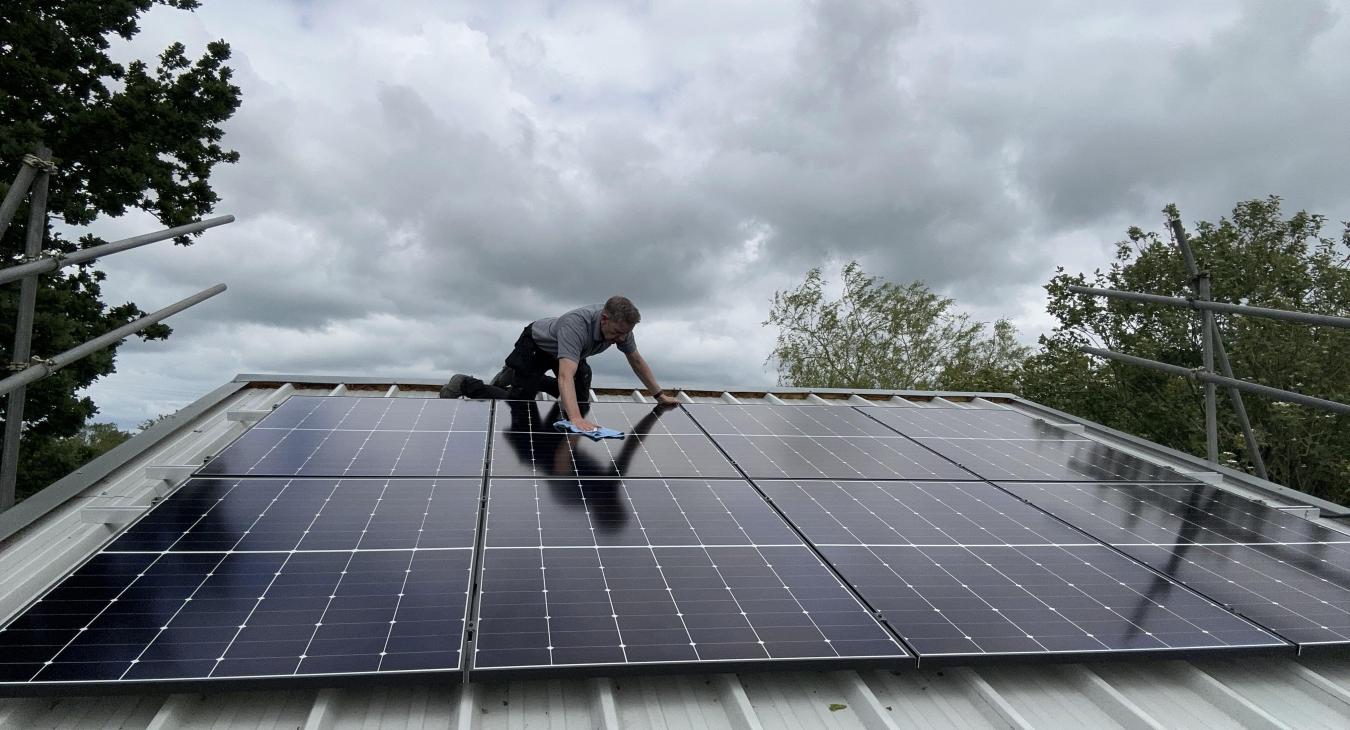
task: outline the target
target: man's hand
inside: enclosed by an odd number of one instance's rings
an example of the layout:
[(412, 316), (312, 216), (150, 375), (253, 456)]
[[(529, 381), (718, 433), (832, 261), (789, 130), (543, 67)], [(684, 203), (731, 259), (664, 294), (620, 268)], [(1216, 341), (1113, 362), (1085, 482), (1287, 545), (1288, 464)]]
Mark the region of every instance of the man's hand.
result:
[(596, 430), (598, 428), (598, 424), (592, 422), (584, 418), (578, 418), (571, 421), (574, 426), (580, 430), (588, 432)]
[(674, 406), (679, 404), (679, 400), (673, 396), (662, 392), (657, 398), (658, 404), (665, 406)]

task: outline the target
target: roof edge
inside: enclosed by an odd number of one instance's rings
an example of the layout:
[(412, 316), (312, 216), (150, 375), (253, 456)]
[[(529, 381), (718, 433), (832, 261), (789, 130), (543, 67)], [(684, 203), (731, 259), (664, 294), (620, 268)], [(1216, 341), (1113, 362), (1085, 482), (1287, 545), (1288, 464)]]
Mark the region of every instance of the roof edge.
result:
[(180, 427), (244, 388), (246, 383), (228, 382), (91, 461), (32, 495), (0, 514), (0, 544), (9, 539), (48, 513), (81, 493), (88, 488), (177, 431)]
[[(1016, 394), (997, 392), (876, 389), (805, 387), (750, 385), (728, 387), (724, 386), (704, 386), (691, 384), (680, 386), (669, 386), (666, 390), (682, 390), (690, 392), (722, 393), (827, 394), (870, 396), (892, 396), (926, 398), (944, 397), (970, 399), (976, 398), (997, 399), (1016, 399)], [(254, 373), (240, 373), (234, 377), (233, 382), (245, 384), (270, 383), (282, 383), (328, 385), (406, 385), (439, 387), (445, 383), (445, 379), (372, 377), (368, 376), (307, 375)], [(626, 393), (640, 388), (595, 386), (596, 391), (609, 390)]]

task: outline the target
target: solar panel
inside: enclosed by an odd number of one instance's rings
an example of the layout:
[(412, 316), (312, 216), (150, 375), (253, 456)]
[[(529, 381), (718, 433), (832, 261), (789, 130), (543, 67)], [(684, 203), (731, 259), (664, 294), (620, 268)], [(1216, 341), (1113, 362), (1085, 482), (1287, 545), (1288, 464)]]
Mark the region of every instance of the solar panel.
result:
[(236, 476), (422, 477), (482, 475), (490, 403), (454, 400), (341, 397), (292, 397), (243, 435), (198, 472), (205, 475)]
[(686, 404), (684, 407), (710, 435), (775, 436), (829, 436), (850, 438), (865, 437), (894, 437), (890, 430), (851, 408), (832, 406), (791, 406), (716, 404)]
[(387, 479), (241, 479), (193, 478), (110, 544), (106, 551), (289, 551), (457, 548), (473, 546), (480, 479), (410, 479), (393, 482)]
[(771, 436), (739, 436), (723, 435), (715, 437), (717, 442), (740, 468), (752, 479), (799, 478), (843, 479), (935, 479), (948, 480), (973, 478), (970, 474), (943, 458), (904, 438), (866, 438)]
[(1051, 480), (1192, 481), (1179, 473), (1019, 413), (994, 409), (923, 409), (868, 407), (859, 409), (986, 480)]
[(980, 547), (840, 546), (823, 548), (823, 554), (926, 661), (976, 656), (1132, 653), (1240, 649), (1274, 649), (1287, 646), (1273, 636), (1179, 585), (1157, 575), (1104, 546), (1080, 545), (1072, 546), (990, 546)]
[(917, 438), (990, 439), (1081, 439), (1081, 437), (1038, 418), (1005, 408), (980, 409), (964, 408), (931, 408), (861, 407), (858, 411), (875, 418), (905, 435)]
[[(695, 404), (686, 407), (741, 470), (752, 479), (798, 478), (851, 479), (971, 479), (971, 475), (946, 459), (883, 427), (852, 408), (827, 406), (747, 406), (715, 404)], [(773, 430), (782, 428), (787, 434), (776, 434)], [(793, 412), (806, 411), (802, 416)]]
[(1082, 654), (1192, 650), (1265, 650), (1286, 647), (1286, 643), (1184, 587), (1157, 574), (987, 483), (772, 481), (756, 483), (874, 609), (925, 660), (975, 656)]
[(486, 431), (492, 403), (485, 401), (443, 400), (439, 399), (312, 396), (291, 396), (255, 425), (255, 429), (345, 430), (442, 431)]
[(958, 545), (1051, 544), (1093, 544), (1097, 543), (1036, 508), (1012, 498), (982, 482), (760, 481), (756, 484), (812, 542), (821, 545), (844, 544)]
[(545, 545), (559, 547), (598, 546), (798, 544), (796, 535), (743, 480), (646, 479), (642, 480), (581, 480), (573, 478), (548, 480), (516, 479), (493, 479), (489, 515), (495, 510), (498, 518), (488, 520), (484, 543), (489, 548)]
[(1350, 644), (1350, 536), (1207, 485), (1093, 484), (1016, 484), (1001, 485), (1023, 498), (1259, 624), (1298, 644), (1301, 652)]
[(592, 478), (601, 477), (687, 477), (718, 478), (739, 477), (737, 471), (685, 413), (677, 408), (605, 403), (592, 405), (588, 417), (608, 427), (626, 430), (625, 439), (593, 441), (577, 434), (564, 434), (555, 430), (551, 424), (563, 418), (559, 404), (529, 401), (501, 401), (499, 407), (493, 439), (492, 475), (497, 476), (572, 476)]
[(29, 689), (165, 680), (194, 682), (306, 676), (459, 671), (481, 480), (193, 479), (0, 630), (0, 681), (22, 684)]
[(490, 486), (473, 658), (473, 672), (545, 673), (549, 670), (673, 664), (734, 665), (790, 660), (818, 667), (838, 663), (895, 662), (907, 653), (743, 480), (610, 480), (606, 481), (493, 479)]

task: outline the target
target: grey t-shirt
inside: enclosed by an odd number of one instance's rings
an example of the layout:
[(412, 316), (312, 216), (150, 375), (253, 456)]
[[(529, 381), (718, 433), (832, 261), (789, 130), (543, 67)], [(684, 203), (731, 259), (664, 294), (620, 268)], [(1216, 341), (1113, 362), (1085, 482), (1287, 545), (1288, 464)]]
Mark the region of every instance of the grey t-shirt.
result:
[[(611, 343), (604, 342), (599, 319), (604, 305), (596, 304), (575, 309), (556, 317), (537, 320), (531, 326), (531, 333), (537, 347), (558, 358), (567, 358), (579, 363), (584, 359), (607, 349)], [(638, 348), (631, 332), (625, 342), (618, 344), (618, 349), (625, 354), (635, 352)]]

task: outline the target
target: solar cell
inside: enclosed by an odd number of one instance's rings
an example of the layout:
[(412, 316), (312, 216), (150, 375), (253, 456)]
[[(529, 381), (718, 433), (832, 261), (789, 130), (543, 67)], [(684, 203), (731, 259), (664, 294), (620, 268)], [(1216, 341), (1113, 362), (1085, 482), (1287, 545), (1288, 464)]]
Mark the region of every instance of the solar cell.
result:
[(1187, 649), (1266, 649), (1286, 646), (1282, 641), (1172, 581), (1154, 573), (1034, 507), (985, 482), (945, 482), (767, 481), (756, 482), (861, 596), (925, 659), (974, 655), (1029, 655)]
[(189, 681), (318, 675), (458, 671), (472, 560), (480, 482), (476, 480), (193, 479), (0, 630), (0, 681), (37, 689), (87, 684), (169, 680)]
[(1003, 484), (1005, 488), (1148, 565), (1299, 645), (1300, 651), (1350, 644), (1350, 535), (1296, 517), (1207, 485), (1093, 484)]
[(714, 478), (739, 477), (738, 473), (711, 441), (694, 426), (686, 414), (675, 408), (655, 408), (651, 406), (602, 409), (600, 405), (613, 406), (620, 404), (595, 404), (592, 411), (601, 423), (623, 424), (619, 417), (633, 417), (637, 420), (628, 424), (625, 439), (594, 441), (576, 434), (562, 434), (551, 425), (562, 418), (558, 403), (503, 401), (499, 406), (493, 443), (492, 472), (493, 476), (626, 477), (691, 477)]
[(633, 666), (679, 663), (732, 664), (792, 659), (818, 665), (844, 660), (890, 662), (906, 656), (904, 650), (743, 480), (614, 480), (602, 481), (493, 479), (490, 488), (474, 648), (473, 671), (538, 673), (554, 668)]

